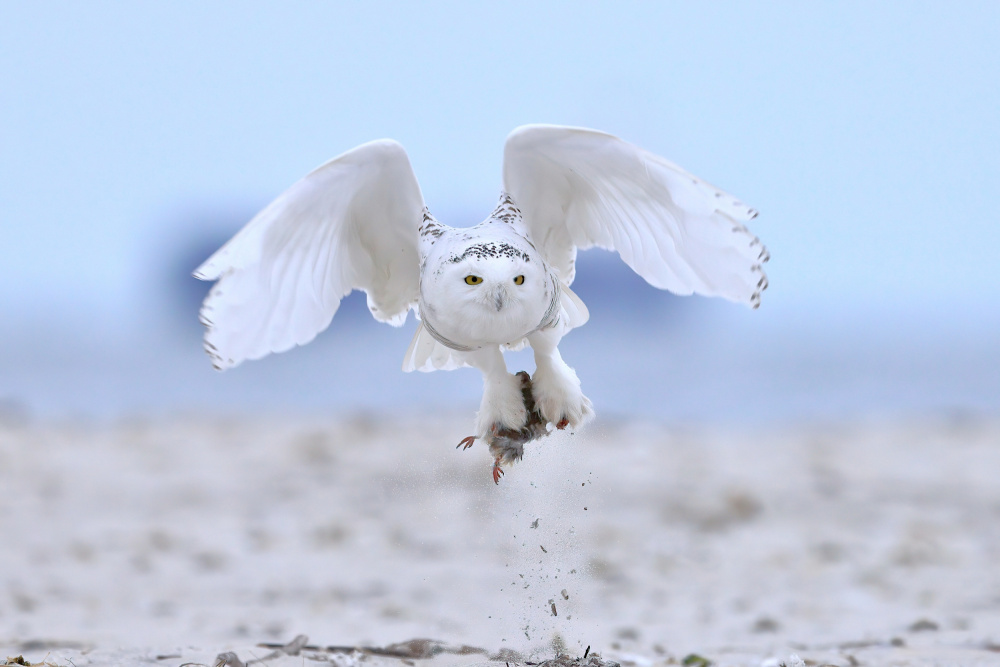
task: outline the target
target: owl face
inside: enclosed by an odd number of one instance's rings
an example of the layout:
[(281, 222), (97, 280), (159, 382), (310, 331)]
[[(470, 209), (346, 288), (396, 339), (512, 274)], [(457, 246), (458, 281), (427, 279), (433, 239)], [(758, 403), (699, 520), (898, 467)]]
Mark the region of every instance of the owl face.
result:
[(504, 240), (484, 241), (480, 240), (441, 255), (433, 268), (429, 263), (421, 284), (421, 309), (433, 319), (434, 325), (448, 338), (467, 345), (515, 342), (537, 327), (549, 305), (553, 287), (544, 263), (528, 244), (519, 244)]

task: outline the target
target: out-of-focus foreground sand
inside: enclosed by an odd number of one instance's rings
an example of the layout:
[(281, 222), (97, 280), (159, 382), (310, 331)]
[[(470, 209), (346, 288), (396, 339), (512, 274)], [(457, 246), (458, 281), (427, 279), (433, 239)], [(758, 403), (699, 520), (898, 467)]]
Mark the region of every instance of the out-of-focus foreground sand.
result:
[[(494, 486), (484, 445), (456, 452), (472, 415), (447, 418), (374, 416), (323, 420), (251, 418), (138, 421), (99, 426), (26, 424), (0, 425), (0, 654), (65, 664), (211, 663), (217, 653), (233, 649), (245, 660), (268, 653), (257, 642), (283, 642), (302, 632), (315, 644), (380, 645), (420, 637), (545, 657), (557, 635), (573, 656), (589, 645), (607, 658), (640, 665), (665, 664), (695, 652), (719, 664), (776, 664), (794, 654), (816, 664), (1000, 664), (1000, 422), (971, 418), (794, 427), (743, 432), (598, 421), (580, 435), (558, 434), (528, 446), (527, 457)], [(304, 664), (300, 656), (271, 659), (268, 664)], [(450, 657), (470, 665), (483, 657)]]

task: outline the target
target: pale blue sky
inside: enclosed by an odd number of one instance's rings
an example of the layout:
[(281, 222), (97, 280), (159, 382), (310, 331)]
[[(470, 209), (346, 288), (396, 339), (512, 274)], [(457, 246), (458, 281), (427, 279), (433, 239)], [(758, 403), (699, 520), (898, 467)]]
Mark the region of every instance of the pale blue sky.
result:
[(585, 125), (609, 131), (668, 157), (762, 210), (754, 229), (772, 250), (771, 285), (764, 305), (786, 315), (816, 306), (841, 313), (959, 302), (975, 310), (1000, 305), (1000, 234), (995, 214), (1000, 166), (1000, 4), (990, 2), (552, 3), (432, 3), (38, 2), (0, 6), (0, 297), (7, 321), (35, 326), (74, 310), (127, 323), (150, 298), (151, 264), (197, 230), (206, 210), (251, 212), (323, 160), (369, 139), (392, 136), (406, 145), (429, 204), (443, 219), (471, 222), (489, 211), (497, 194), (502, 138), (519, 123), (538, 122)]

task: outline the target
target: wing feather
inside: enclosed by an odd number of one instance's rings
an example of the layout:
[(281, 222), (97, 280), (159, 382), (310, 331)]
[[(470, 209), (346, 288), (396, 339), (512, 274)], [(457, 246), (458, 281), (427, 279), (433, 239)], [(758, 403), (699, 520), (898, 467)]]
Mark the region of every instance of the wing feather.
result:
[(519, 206), (532, 238), (565, 284), (572, 284), (577, 249), (596, 247), (617, 251), (623, 260), (651, 285), (683, 295), (695, 293), (725, 298), (757, 307), (768, 280), (760, 266), (770, 258), (765, 248), (743, 223), (756, 217), (757, 212), (730, 195), (691, 174), (671, 162), (606, 133), (582, 128), (530, 125), (514, 129), (505, 145), (503, 175), (504, 188)]
[(329, 325), (343, 297), (354, 289), (365, 290), (373, 317), (399, 327), (419, 295), (419, 258), (417, 230), (424, 202), (404, 148), (392, 140), (366, 143), (323, 164), (284, 192), (193, 273), (198, 279), (218, 281), (203, 304), (201, 318), (206, 327), (205, 346), (218, 369), (233, 367), (247, 359), (255, 359), (307, 343)]

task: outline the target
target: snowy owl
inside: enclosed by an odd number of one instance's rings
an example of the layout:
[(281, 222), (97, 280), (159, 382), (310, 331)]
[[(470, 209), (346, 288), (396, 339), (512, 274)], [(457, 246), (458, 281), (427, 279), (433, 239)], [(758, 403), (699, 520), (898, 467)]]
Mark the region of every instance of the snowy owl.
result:
[[(448, 370), (470, 365), (483, 373), (484, 391), (473, 435), (461, 442), (468, 447), (476, 438), (516, 445), (545, 433), (547, 426), (579, 428), (595, 414), (575, 371), (563, 360), (557, 347), (562, 337), (589, 319), (587, 308), (572, 290), (577, 250), (596, 246), (611, 250), (651, 285), (677, 294), (719, 296), (756, 307), (768, 282), (761, 265), (769, 259), (766, 249), (744, 225), (757, 211), (668, 161), (609, 134), (583, 128), (533, 125), (516, 128), (505, 141), (500, 202), (488, 218), (472, 228), (452, 228), (436, 220), (426, 207), (404, 148), (391, 139), (366, 143), (323, 164), (283, 193), (195, 271), (196, 278), (217, 281), (199, 313), (206, 328), (205, 347), (218, 370), (309, 342), (330, 324), (342, 298), (355, 289), (364, 290), (374, 319), (400, 327), (412, 308), (420, 321), (403, 362), (403, 371)], [(536, 368), (532, 376), (509, 374), (502, 352), (532, 346)], [(495, 452), (494, 480), (499, 476), (503, 451)]]

